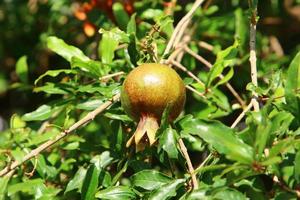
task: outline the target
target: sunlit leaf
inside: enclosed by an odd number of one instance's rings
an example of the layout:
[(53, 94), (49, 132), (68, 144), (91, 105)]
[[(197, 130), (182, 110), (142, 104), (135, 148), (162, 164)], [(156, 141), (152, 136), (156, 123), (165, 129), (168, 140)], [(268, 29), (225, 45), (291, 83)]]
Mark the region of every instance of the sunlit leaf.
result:
[(19, 58), (16, 64), (16, 72), (18, 76), (23, 83), (28, 83), (28, 72), (27, 57), (25, 56), (21, 56), (23, 57)]

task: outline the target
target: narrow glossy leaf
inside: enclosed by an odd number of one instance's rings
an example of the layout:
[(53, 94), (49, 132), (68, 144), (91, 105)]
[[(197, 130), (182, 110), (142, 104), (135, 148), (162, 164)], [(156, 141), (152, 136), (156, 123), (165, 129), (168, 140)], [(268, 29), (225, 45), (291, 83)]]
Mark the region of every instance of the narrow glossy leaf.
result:
[(153, 170), (144, 170), (135, 174), (131, 177), (132, 183), (135, 186), (143, 188), (147, 190), (153, 190), (158, 188), (167, 183), (171, 182), (172, 180), (171, 178), (164, 174), (160, 172)]
[(18, 192), (23, 192), (31, 194), (34, 194), (35, 192), (34, 188), (43, 185), (43, 182), (45, 182), (41, 179), (30, 179), (32, 180), (27, 180), (23, 182), (18, 183), (11, 185), (8, 186), (8, 196), (10, 196)]
[(50, 94), (60, 94), (65, 95), (63, 94), (68, 94), (72, 88), (70, 88), (67, 84), (53, 83), (48, 82), (43, 86), (34, 88), (34, 92), (44, 92)]
[(58, 170), (55, 167), (47, 165), (46, 161), (43, 155), (38, 155), (37, 157), (37, 161), (33, 159), (31, 159), (31, 162), (33, 166), (36, 164), (36, 169), (40, 176), (44, 178), (44, 179), (48, 177), (53, 178), (58, 174)]
[(287, 81), (285, 87), (285, 91), (286, 105), (288, 110), (294, 115), (298, 122), (299, 125), (300, 123), (300, 98), (299, 94), (300, 82), (300, 52), (298, 52), (296, 56), (294, 58), (289, 66), (286, 79)]
[(230, 189), (226, 190), (224, 190), (220, 191), (213, 195), (213, 199), (218, 199), (235, 200), (247, 200), (248, 198), (240, 192), (236, 190)]
[(170, 199), (170, 197), (172, 197), (176, 196), (176, 192), (179, 187), (183, 186), (185, 179), (177, 179), (167, 184), (163, 185), (159, 188), (150, 194), (149, 198), (147, 199), (152, 200), (158, 200), (156, 199), (163, 200)]
[(83, 182), (86, 175), (87, 170), (81, 167), (80, 167), (74, 176), (69, 182), (67, 185), (66, 189), (64, 193), (66, 193), (70, 191), (75, 190), (75, 189), (80, 192), (82, 187)]
[(246, 144), (234, 134), (234, 131), (228, 127), (217, 121), (207, 121), (191, 118), (193, 117), (189, 116), (180, 121), (180, 124), (184, 132), (193, 134), (197, 135), (210, 144), (220, 153), (224, 154), (230, 159), (238, 161), (242, 163), (251, 164), (253, 160), (253, 151), (252, 147)]
[(272, 147), (270, 150), (269, 158), (270, 157), (271, 157), (288, 152), (297, 142), (299, 143), (299, 141), (297, 141), (292, 137), (290, 137), (279, 141), (273, 146)]
[(86, 61), (91, 60), (86, 56), (84, 54), (81, 50), (76, 47), (66, 44), (63, 40), (53, 36), (51, 36), (47, 38), (47, 45), (49, 49), (50, 49), (64, 58), (68, 61), (71, 62), (72, 57), (75, 57), (81, 60)]
[(100, 172), (101, 169), (99, 169), (94, 165), (92, 163), (88, 169), (84, 179), (81, 191), (82, 196), (81, 197), (82, 200), (90, 200), (95, 199), (95, 195), (97, 190), (98, 184), (98, 179)]
[(134, 191), (130, 188), (126, 186), (114, 186), (116, 187), (111, 187), (100, 191), (96, 193), (95, 197), (100, 199), (107, 200), (127, 200), (136, 199), (136, 195)]
[(114, 159), (111, 155), (109, 151), (105, 151), (99, 155), (94, 156), (91, 161), (91, 163), (94, 163), (97, 168), (99, 169), (103, 168), (102, 169), (106, 167), (111, 164)]
[(294, 164), (294, 171), (295, 169), (294, 173), (294, 176), (298, 184), (299, 182), (300, 184), (300, 152), (299, 150), (296, 154)]
[(96, 99), (91, 99), (93, 100), (89, 100), (85, 102), (77, 104), (76, 107), (77, 109), (88, 110), (93, 110), (100, 106), (103, 102), (102, 100)]
[(4, 200), (5, 198), (7, 187), (9, 180), (9, 178), (7, 177), (0, 177), (0, 200)]
[(83, 60), (76, 57), (72, 57), (71, 61), (71, 67), (73, 68), (77, 68), (84, 72), (88, 75), (93, 77), (94, 78), (98, 78), (102, 76), (107, 74), (110, 70), (110, 67), (107, 65), (105, 65), (98, 61), (90, 60)]
[(27, 57), (25, 56), (21, 56), (23, 57), (19, 58), (16, 64), (16, 73), (21, 81), (21, 82), (26, 83), (28, 83), (28, 72)]
[(112, 10), (113, 8), (113, 13), (117, 22), (118, 26), (123, 30), (126, 30), (127, 25), (129, 21), (129, 17), (122, 4), (118, 2), (115, 2), (113, 5)]
[(34, 83), (35, 85), (42, 79), (46, 76), (56, 77), (57, 76), (63, 73), (68, 74), (76, 74), (78, 73), (74, 70), (66, 69), (61, 69), (59, 70), (49, 70), (37, 78)]
[(27, 113), (22, 116), (22, 120), (27, 121), (40, 121), (48, 119), (52, 114), (53, 112), (53, 108), (52, 110), (51, 106), (47, 105), (43, 105), (39, 107), (34, 111), (29, 113)]
[(266, 109), (264, 109), (259, 112), (252, 112), (251, 115), (253, 123), (256, 124), (255, 134), (256, 136), (255, 143), (256, 151), (256, 155), (258, 158), (259, 159), (263, 156), (264, 150), (269, 138), (271, 132), (271, 128), (272, 124), (268, 118), (266, 111)]
[(127, 34), (136, 34), (136, 23), (135, 16), (136, 18), (136, 14), (135, 12), (132, 16), (131, 14), (130, 20), (127, 25), (127, 29), (126, 30)]
[[(238, 49), (237, 49), (239, 44), (237, 40), (236, 40), (233, 45), (219, 52), (218, 52), (216, 61), (212, 68), (211, 69), (208, 75), (208, 78), (206, 84), (207, 87), (210, 87), (213, 81), (220, 76), (224, 69), (228, 67), (232, 67), (236, 59), (236, 54), (237, 56)], [(232, 69), (230, 69), (230, 70), (224, 78), (226, 79), (226, 81), (230, 79), (232, 77), (233, 73)], [(225, 82), (222, 80), (218, 82), (216, 86), (221, 84)]]
[(109, 31), (106, 31), (102, 29), (101, 28), (100, 33), (102, 33), (102, 37), (99, 48), (99, 52), (101, 56), (101, 61), (105, 64), (111, 64), (112, 61), (114, 57), (114, 53), (119, 44), (120, 43), (129, 42), (129, 39), (126, 33), (117, 28), (115, 28)]
[[(248, 35), (248, 22), (246, 16), (241, 8), (237, 8), (234, 13), (235, 17), (235, 38), (237, 38), (240, 42), (240, 43), (243, 48), (246, 42), (246, 39)], [(245, 50), (242, 48), (240, 48), (240, 51), (242, 52)]]
[(178, 158), (178, 154), (177, 145), (178, 136), (177, 132), (173, 129), (171, 128), (167, 128), (162, 134), (160, 137), (159, 142), (161, 146), (162, 149), (164, 149), (168, 155), (169, 158), (176, 159)]

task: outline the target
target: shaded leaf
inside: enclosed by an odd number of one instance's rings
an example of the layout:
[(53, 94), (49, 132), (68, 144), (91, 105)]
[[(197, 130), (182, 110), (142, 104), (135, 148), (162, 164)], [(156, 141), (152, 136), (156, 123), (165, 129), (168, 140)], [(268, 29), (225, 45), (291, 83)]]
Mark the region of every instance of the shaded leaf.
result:
[(169, 183), (161, 186), (160, 188), (155, 191), (151, 193), (148, 199), (151, 200), (158, 200), (156, 199), (163, 200), (170, 199), (170, 197), (172, 197), (176, 196), (176, 192), (179, 187), (183, 186), (185, 179), (176, 179)]
[(113, 13), (115, 17), (116, 21), (118, 25), (122, 30), (126, 30), (127, 25), (129, 21), (129, 17), (122, 4), (118, 2), (115, 2), (112, 7)]
[(219, 52), (218, 52), (216, 61), (213, 66), (209, 72), (207, 81), (206, 82), (206, 87), (210, 87), (213, 81), (220, 76), (225, 68), (230, 67), (230, 68), (229, 72), (225, 75), (224, 74), (224, 78), (221, 79), (214, 85), (217, 86), (226, 82), (233, 76), (233, 71), (232, 67), (235, 62), (238, 49), (237, 49), (239, 44), (237, 40), (236, 40), (233, 45)]
[(90, 165), (90, 166), (87, 171), (84, 179), (81, 191), (82, 197), (81, 195), (81, 199), (86, 200), (90, 200), (95, 199), (95, 195), (97, 190), (98, 184), (98, 179), (100, 172), (101, 169), (98, 168), (94, 165)]
[(29, 113), (27, 113), (22, 116), (22, 120), (27, 121), (40, 121), (48, 119), (52, 114), (55, 111), (50, 107), (52, 106), (47, 105), (43, 105), (39, 107), (34, 111)]
[(100, 199), (117, 200), (121, 200), (119, 199), (125, 200), (136, 199), (136, 195), (134, 191), (130, 188), (126, 186), (114, 186), (116, 187), (111, 187), (97, 192), (95, 196), (95, 197)]
[(114, 57), (114, 52), (120, 43), (124, 43), (124, 42), (128, 43), (129, 41), (129, 39), (126, 33), (117, 28), (115, 28), (109, 31), (106, 31), (102, 29), (101, 28), (100, 33), (102, 33), (102, 38), (100, 42), (99, 48), (99, 52), (101, 56), (101, 61), (105, 64), (110, 64), (112, 61)]
[(60, 69), (58, 70), (49, 70), (47, 71), (36, 79), (34, 83), (36, 85), (40, 80), (46, 76), (56, 77), (57, 76), (61, 74), (61, 73), (70, 74), (76, 74), (78, 73), (74, 70), (66, 69)]
[(233, 130), (226, 126), (220, 122), (216, 121), (207, 121), (191, 118), (193, 117), (189, 116), (180, 121), (180, 125), (184, 132), (193, 134), (197, 135), (210, 144), (220, 153), (224, 154), (230, 159), (238, 161), (242, 163), (251, 164), (253, 160), (253, 151), (252, 147), (246, 144), (235, 135)]
[(164, 149), (164, 151), (166, 151), (169, 157), (169, 158), (176, 159), (178, 158), (177, 142), (179, 135), (178, 137), (177, 131), (171, 128), (167, 128), (162, 134), (160, 137), (159, 142), (162, 149)]
[(19, 58), (16, 64), (16, 73), (21, 81), (24, 83), (28, 83), (28, 72), (27, 57), (25, 56), (21, 56), (23, 57)]
[(158, 188), (167, 183), (171, 182), (172, 180), (171, 178), (160, 172), (153, 170), (143, 170), (131, 176), (132, 184), (135, 186), (143, 188), (147, 190), (153, 190)]
[(289, 111), (293, 114), (298, 122), (299, 125), (300, 123), (300, 99), (299, 95), (300, 83), (300, 52), (298, 52), (296, 56), (294, 58), (289, 66), (287, 73), (287, 81), (285, 86), (285, 90), (286, 106)]
[(65, 191), (64, 194), (68, 192), (76, 189), (76, 190), (80, 192), (82, 187), (83, 182), (86, 175), (87, 170), (81, 167), (80, 167), (74, 176), (68, 183)]

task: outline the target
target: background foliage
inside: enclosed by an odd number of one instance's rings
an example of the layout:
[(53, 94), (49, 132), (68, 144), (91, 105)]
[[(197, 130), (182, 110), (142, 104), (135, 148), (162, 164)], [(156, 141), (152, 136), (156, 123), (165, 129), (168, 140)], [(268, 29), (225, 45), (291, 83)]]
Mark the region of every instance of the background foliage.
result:
[[(196, 11), (189, 26), (185, 31), (185, 36), (190, 38), (187, 46), (213, 64), (212, 70), (186, 52), (181, 59), (181, 64), (198, 77), (205, 85), (200, 84), (183, 71), (175, 68), (187, 85), (205, 94), (205, 98), (188, 90), (185, 110), (173, 124), (162, 122), (157, 145), (137, 153), (132, 149), (124, 147), (136, 125), (124, 112), (119, 102), (115, 103), (101, 115), (34, 158), (23, 164), (13, 174), (0, 178), (0, 199), (191, 199), (297, 199), (300, 195), (300, 155), (299, 151), (300, 99), (299, 93), (300, 79), (300, 15), (300, 2), (296, 0), (271, 0), (258, 2), (257, 62), (258, 70), (258, 88), (251, 83), (249, 60), (249, 20), (250, 14), (247, 1), (207, 1)], [(51, 139), (119, 92), (120, 87), (127, 73), (140, 63), (161, 61), (163, 52), (172, 34), (174, 27), (192, 6), (192, 1), (165, 1), (161, 0), (121, 1), (99, 1), (33, 0), (25, 1), (5, 0), (0, 3), (0, 104), (0, 170), (15, 160), (21, 161), (23, 156), (41, 144)], [(242, 111), (242, 107), (225, 85), (229, 82), (235, 88), (245, 103), (244, 107), (249, 104), (253, 92), (257, 92), (261, 110), (257, 112), (249, 111), (243, 121), (234, 128), (229, 128)], [(183, 139), (192, 161), (199, 185), (198, 189), (193, 190), (185, 159), (178, 143), (179, 138)], [(98, 79), (106, 75), (125, 72), (109, 79)], [(222, 73), (223, 79), (217, 77)]]

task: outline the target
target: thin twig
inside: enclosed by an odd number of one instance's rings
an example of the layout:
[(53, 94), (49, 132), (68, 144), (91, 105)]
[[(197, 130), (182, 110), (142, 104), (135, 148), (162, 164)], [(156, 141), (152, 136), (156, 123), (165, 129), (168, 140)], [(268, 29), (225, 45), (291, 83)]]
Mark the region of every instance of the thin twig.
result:
[[(193, 51), (186, 45), (184, 48), (185, 51), (202, 63), (209, 68), (211, 68), (214, 66), (211, 63), (201, 56), (197, 54)], [(236, 91), (229, 82), (225, 83), (225, 85), (228, 89), (233, 95), (235, 97), (242, 107), (245, 107), (245, 103), (238, 93)], [(218, 77), (221, 79), (225, 78), (224, 77), (222, 74)]]
[(189, 174), (190, 172), (192, 183), (193, 189), (198, 189), (198, 182), (196, 176), (194, 172), (194, 169), (192, 163), (188, 154), (187, 149), (182, 139), (181, 138), (178, 140), (180, 149), (187, 163)]
[[(254, 3), (251, 1), (249, 1), (249, 6), (251, 11), (250, 28), (250, 39), (249, 43), (250, 49), (250, 56), (249, 58), (251, 70), (251, 78), (253, 85), (257, 87), (258, 86), (257, 77), (257, 65), (256, 60), (257, 62), (256, 51), (256, 37), (257, 11), (257, 7), (254, 5), (251, 5)], [(258, 95), (254, 90), (252, 96), (253, 94), (252, 100), (253, 98), (252, 104), (253, 102), (254, 111), (258, 112), (259, 110)], [(254, 6), (256, 7), (254, 8), (253, 8)]]
[(206, 96), (202, 93), (198, 91), (192, 87), (188, 85), (184, 86), (189, 90), (193, 92), (199, 96), (205, 99), (206, 99)]
[(211, 45), (203, 41), (199, 41), (201, 42), (198, 42), (198, 45), (203, 48), (210, 51), (213, 51), (214, 47)]
[(253, 104), (252, 100), (249, 104), (242, 112), (236, 119), (231, 126), (231, 128), (235, 128), (237, 124), (241, 121), (247, 112), (252, 108)]
[(99, 78), (99, 81), (104, 81), (110, 78), (112, 78), (118, 76), (123, 75), (126, 73), (122, 71), (121, 71), (119, 72), (118, 72), (111, 74), (106, 75)]
[[(169, 53), (171, 49), (171, 48), (176, 46), (177, 41), (180, 41), (184, 30), (191, 19), (194, 13), (198, 7), (202, 4), (204, 0), (196, 0), (191, 9), (179, 22), (174, 30), (165, 50), (163, 55), (165, 55)], [(181, 32), (180, 34), (178, 33)], [(176, 41), (176, 43), (174, 42)]]
[(1, 177), (7, 174), (18, 167), (23, 163), (35, 157), (40, 153), (57, 142), (62, 139), (70, 133), (75, 130), (93, 120), (97, 115), (101, 113), (105, 110), (116, 101), (120, 98), (120, 94), (115, 94), (117, 95), (113, 96), (111, 100), (109, 100), (101, 105), (96, 109), (90, 112), (84, 117), (80, 120), (75, 123), (68, 129), (64, 131), (63, 131), (55, 137), (55, 138), (44, 143), (24, 156), (20, 162), (16, 161), (14, 161), (11, 165), (6, 167), (2, 170), (0, 172), (0, 177)]
[(298, 190), (294, 190), (285, 185), (284, 183), (279, 180), (277, 176), (274, 176), (273, 178), (273, 182), (280, 186), (282, 189), (288, 192), (292, 193), (296, 195), (299, 200), (300, 197), (300, 191)]
[(185, 72), (192, 78), (201, 85), (204, 86), (204, 83), (196, 76), (184, 66), (180, 63), (177, 62), (173, 60), (171, 62), (172, 66), (173, 65)]
[(38, 162), (37, 156), (35, 156), (35, 159), (33, 169), (32, 168), (31, 172), (26, 172), (24, 173), (30, 177), (32, 177), (33, 176), (37, 166), (37, 162)]

